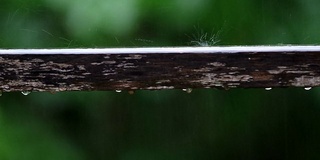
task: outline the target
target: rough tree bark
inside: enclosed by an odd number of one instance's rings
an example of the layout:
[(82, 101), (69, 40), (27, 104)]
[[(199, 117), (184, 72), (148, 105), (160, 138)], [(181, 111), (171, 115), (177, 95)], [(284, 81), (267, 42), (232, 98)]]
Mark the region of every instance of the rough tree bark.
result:
[(320, 46), (255, 46), (253, 47), (243, 46), (241, 47), (201, 47), (151, 48), (73, 49), (14, 49), (0, 50), (0, 88), (3, 92), (20, 91), (64, 91), (111, 90), (135, 90), (139, 89), (154, 90), (161, 89), (204, 88), (221, 88), (225, 89), (232, 88), (281, 87), (311, 87), (320, 85)]

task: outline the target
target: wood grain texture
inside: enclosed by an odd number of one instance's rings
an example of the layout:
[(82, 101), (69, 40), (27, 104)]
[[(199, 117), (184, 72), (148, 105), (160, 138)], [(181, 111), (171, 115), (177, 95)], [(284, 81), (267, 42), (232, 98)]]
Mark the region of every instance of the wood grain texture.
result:
[(198, 88), (221, 88), (225, 89), (232, 88), (283, 87), (307, 87), (320, 86), (320, 46), (256, 46), (250, 47), (246, 46), (242, 47), (236, 47), (196, 47), (156, 48), (129, 48), (97, 49), (38, 49), (0, 50), (0, 90), (5, 92), (18, 91), (80, 91), (103, 90), (132, 90), (143, 89), (150, 90), (165, 89)]

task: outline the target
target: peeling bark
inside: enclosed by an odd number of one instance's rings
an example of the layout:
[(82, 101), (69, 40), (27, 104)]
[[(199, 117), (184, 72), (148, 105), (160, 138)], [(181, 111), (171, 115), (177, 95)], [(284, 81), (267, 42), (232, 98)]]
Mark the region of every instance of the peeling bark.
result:
[(63, 49), (41, 50), (0, 50), (0, 90), (5, 92), (18, 91), (80, 91), (103, 90), (131, 90), (144, 89), (151, 90), (183, 88), (222, 88), (226, 89), (231, 88), (284, 87), (309, 87), (320, 86), (320, 47), (316, 46), (281, 46), (275, 47), (269, 46), (257, 46), (255, 47), (205, 47), (149, 48), (105, 49)]

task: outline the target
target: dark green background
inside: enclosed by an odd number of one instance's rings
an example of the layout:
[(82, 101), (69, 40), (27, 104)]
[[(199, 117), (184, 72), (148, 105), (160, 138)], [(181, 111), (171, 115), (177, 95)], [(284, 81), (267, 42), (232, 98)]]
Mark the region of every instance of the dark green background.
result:
[[(212, 89), (195, 89), (189, 94), (179, 90), (147, 91), (137, 91), (133, 96), (125, 92), (119, 93), (112, 91), (87, 92), (35, 93), (25, 96), (20, 93), (4, 93), (0, 98), (0, 159), (28, 159), (32, 160), (57, 159), (77, 160), (86, 159), (116, 159), (125, 160), (140, 159), (254, 159), (319, 159), (320, 109), (320, 89), (314, 88), (310, 92), (298, 87), (266, 91), (262, 89), (232, 89), (227, 91)], [(207, 32), (207, 40), (214, 34), (219, 36), (219, 45), (274, 45), (297, 44), (318, 44), (320, 39), (320, 1), (312, 0), (270, 0), (164, 0), (160, 1), (144, 0), (2, 0), (0, 4), (0, 48), (63, 48), (172, 46), (184, 46), (193, 45)]]

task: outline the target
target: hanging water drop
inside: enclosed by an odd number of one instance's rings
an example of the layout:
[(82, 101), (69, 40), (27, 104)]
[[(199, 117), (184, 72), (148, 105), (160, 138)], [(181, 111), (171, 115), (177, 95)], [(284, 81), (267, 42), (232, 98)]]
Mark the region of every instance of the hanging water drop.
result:
[(268, 87), (264, 89), (268, 91), (272, 89), (271, 87)]
[(135, 92), (136, 91), (130, 90), (127, 92), (131, 95), (133, 95)]
[(26, 96), (30, 94), (32, 92), (28, 91), (22, 91), (21, 93)]
[(192, 88), (187, 88), (186, 92), (189, 93), (193, 92), (192, 91)]
[(185, 88), (187, 89), (182, 89), (182, 91), (189, 93), (193, 92), (192, 91), (192, 88)]
[(123, 92), (120, 90), (114, 90), (118, 93)]
[(58, 93), (54, 90), (49, 91), (50, 94), (54, 94)]
[(306, 87), (303, 89), (307, 90), (307, 91), (312, 89), (312, 87)]

